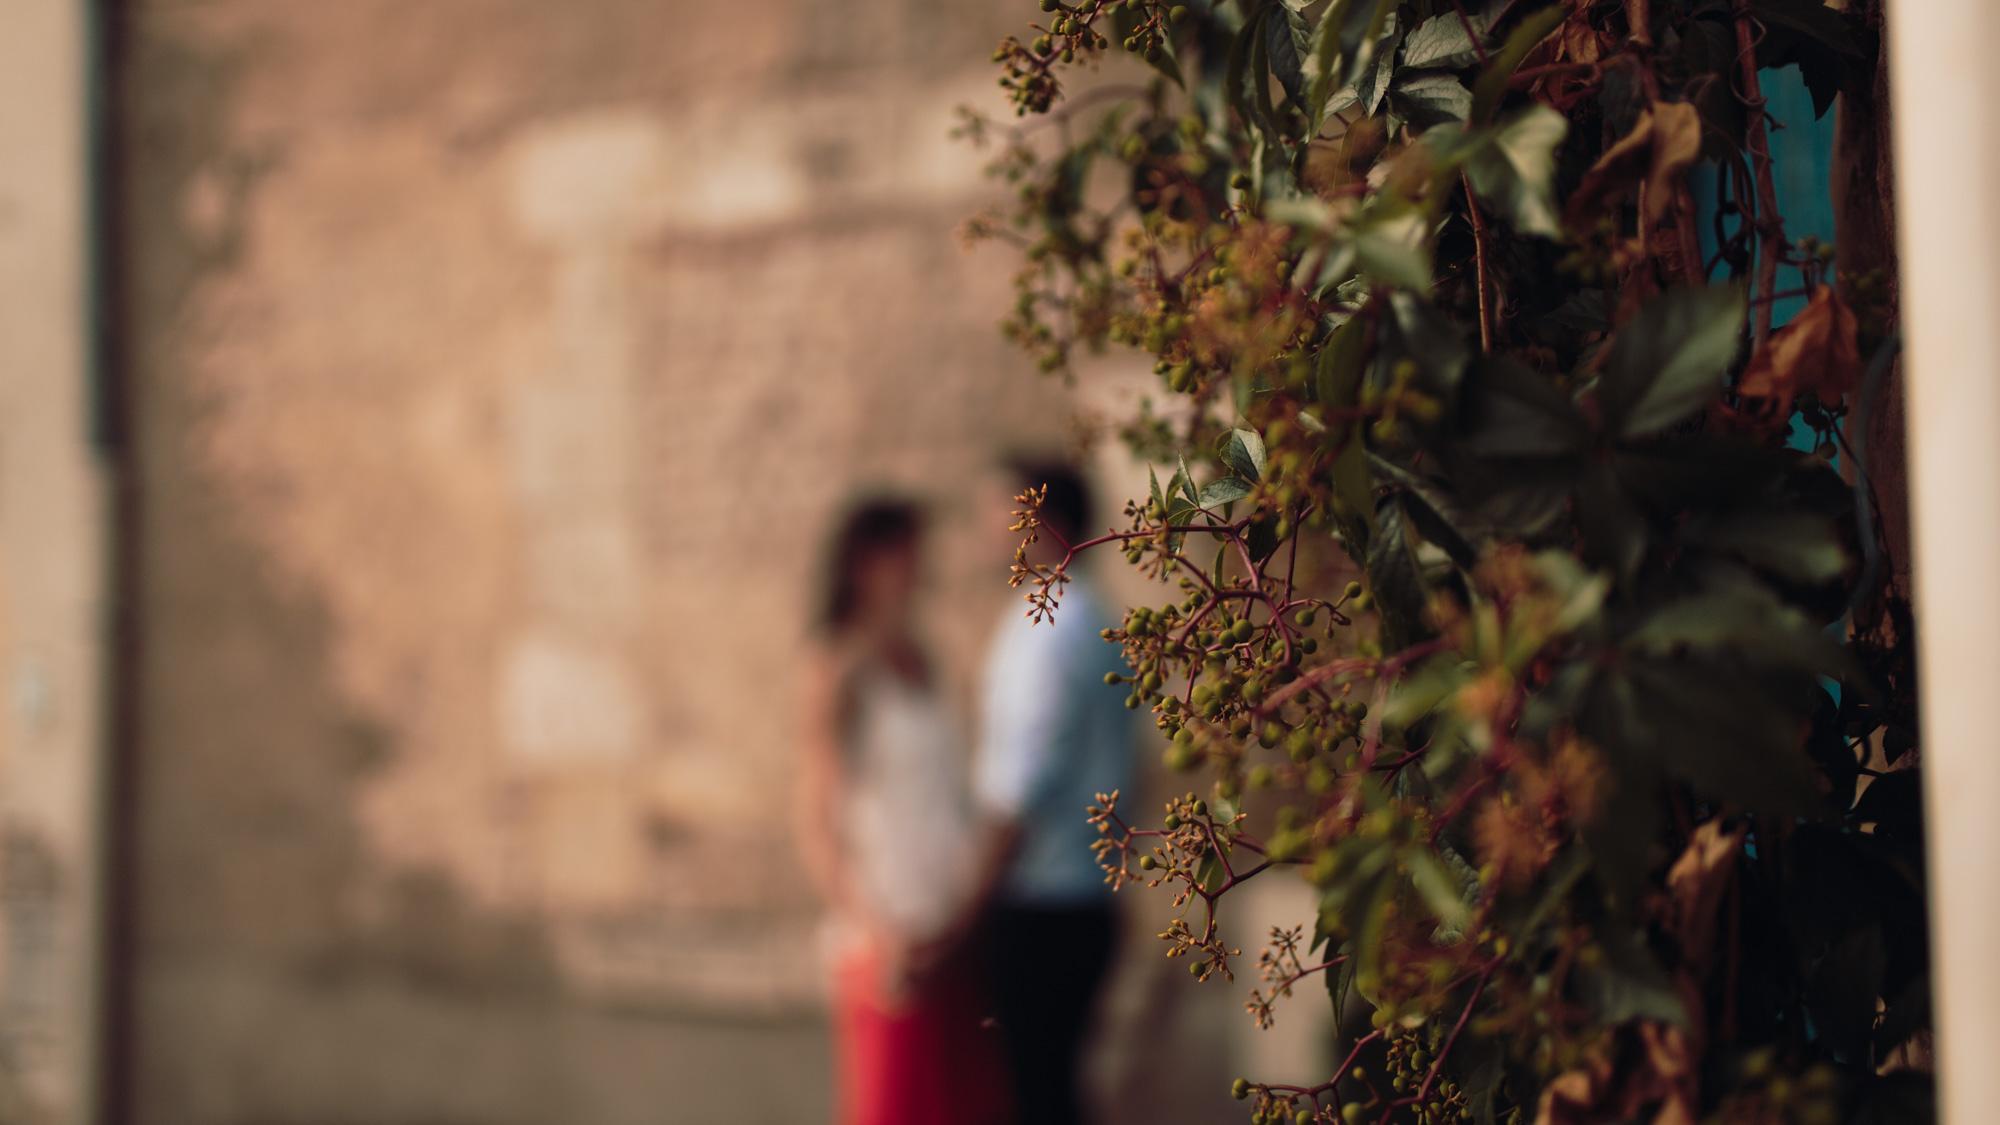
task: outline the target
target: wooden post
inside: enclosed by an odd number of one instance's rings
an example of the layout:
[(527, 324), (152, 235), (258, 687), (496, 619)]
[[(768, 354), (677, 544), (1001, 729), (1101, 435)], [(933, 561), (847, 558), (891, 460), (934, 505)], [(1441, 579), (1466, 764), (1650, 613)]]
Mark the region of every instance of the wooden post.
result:
[(1953, 1125), (1990, 1121), (2000, 1106), (2000, 1067), (1992, 1063), (2000, 1038), (2000, 895), (2000, 720), (1991, 675), (2000, 638), (2000, 317), (2000, 139), (1987, 120), (2000, 97), (2000, 72), (1989, 56), (2000, 35), (2000, 7), (1991, 0), (1890, 0), (1888, 21), (1904, 327), (1906, 332), (1907, 452), (1911, 471), (1914, 573), (1918, 617), (1941, 1121)]

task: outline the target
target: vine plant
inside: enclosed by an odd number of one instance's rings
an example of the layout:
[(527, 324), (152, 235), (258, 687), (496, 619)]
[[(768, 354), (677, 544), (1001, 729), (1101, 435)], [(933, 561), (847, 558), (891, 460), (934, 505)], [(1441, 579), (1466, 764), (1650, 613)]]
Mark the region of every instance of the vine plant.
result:
[[(1024, 249), (1008, 331), (1052, 372), (1113, 346), (1147, 353), (1159, 382), (1122, 433), (1159, 471), (1116, 528), (1013, 571), (1037, 618), (1055, 613), (1075, 559), (1109, 547), (1162, 584), (1161, 603), (1132, 608), (1107, 636), (1125, 648), (1131, 707), (1150, 711), (1189, 787), (1155, 822), (1109, 793), (1091, 811), (1109, 880), (1170, 888), (1174, 910), (1160, 937), (1197, 979), (1233, 978), (1245, 956), (1225, 938), (1226, 898), (1246, 881), (1289, 873), (1318, 889), (1317, 915), (1270, 935), (1247, 1006), (1260, 1024), (1322, 981), (1343, 1037), (1317, 1085), (1236, 1082), (1255, 1122), (1905, 1121), (1928, 1113), (1928, 988), (1910, 612), (1895, 582), (1855, 418), (1881, 390), (1896, 331), (1883, 277), (1839, 274), (1830, 247), (1786, 237), (1760, 75), (1797, 65), (1823, 114), (1843, 85), (1872, 74), (1875, 46), (1858, 20), (1808, 0), (1043, 0), (1041, 21), (994, 53), (1019, 120), (964, 119), (1016, 196), (968, 230)], [(1151, 65), (1136, 82), (1097, 72), (1115, 44)], [(1019, 531), (1043, 536), (1033, 489), (1022, 495)], [(1797, 296), (1805, 310), (1774, 329), (1774, 307)]]

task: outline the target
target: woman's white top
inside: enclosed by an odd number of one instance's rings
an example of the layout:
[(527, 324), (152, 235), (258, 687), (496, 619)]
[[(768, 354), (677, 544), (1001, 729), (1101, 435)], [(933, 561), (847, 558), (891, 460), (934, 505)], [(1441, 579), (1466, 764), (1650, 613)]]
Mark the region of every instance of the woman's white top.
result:
[(968, 893), (973, 841), (965, 746), (956, 717), (935, 689), (913, 684), (885, 669), (867, 669), (857, 676), (845, 785), (844, 827), (851, 871), (861, 899), (879, 918), (912, 941), (937, 936), (950, 922)]

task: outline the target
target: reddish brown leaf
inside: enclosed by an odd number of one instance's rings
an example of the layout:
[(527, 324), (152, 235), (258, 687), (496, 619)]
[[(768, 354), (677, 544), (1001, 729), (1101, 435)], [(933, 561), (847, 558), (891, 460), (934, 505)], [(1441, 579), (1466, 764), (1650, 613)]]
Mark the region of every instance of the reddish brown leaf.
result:
[(1682, 176), (1699, 156), (1701, 137), (1700, 118), (1691, 103), (1657, 102), (1639, 117), (1632, 131), (1611, 146), (1585, 175), (1566, 208), (1569, 227), (1585, 227), (1590, 219), (1637, 190), (1643, 207), (1645, 226), (1658, 224), (1672, 210), (1676, 189)]
[(1787, 325), (1770, 336), (1751, 361), (1737, 387), (1743, 397), (1771, 400), (1780, 415), (1789, 413), (1791, 404), (1799, 395), (1812, 391), (1823, 401), (1835, 401), (1855, 389), (1861, 374), (1856, 318), (1831, 286), (1822, 286), (1814, 292), (1806, 308)]
[(1743, 832), (1741, 828), (1725, 833), (1716, 821), (1708, 821), (1695, 830), (1685, 851), (1673, 864), (1667, 876), (1673, 929), (1685, 956), (1698, 968), (1704, 964), (1712, 947), (1716, 915), (1741, 851)]

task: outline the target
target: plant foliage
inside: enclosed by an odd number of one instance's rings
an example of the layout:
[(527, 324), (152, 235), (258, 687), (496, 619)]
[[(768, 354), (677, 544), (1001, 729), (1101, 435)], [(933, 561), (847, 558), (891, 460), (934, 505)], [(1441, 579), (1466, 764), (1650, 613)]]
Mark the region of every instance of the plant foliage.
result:
[[(1159, 383), (1123, 434), (1160, 471), (1117, 529), (1014, 572), (1035, 616), (1057, 613), (1068, 566), (1087, 549), (1114, 548), (1163, 585), (1160, 604), (1133, 607), (1111, 634), (1129, 657), (1131, 706), (1150, 710), (1192, 788), (1152, 823), (1108, 796), (1093, 811), (1109, 876), (1172, 889), (1166, 948), (1204, 981), (1244, 967), (1218, 920), (1241, 883), (1285, 871), (1318, 889), (1318, 914), (1272, 936), (1247, 1006), (1262, 1023), (1309, 982), (1338, 1010), (1343, 1052), (1317, 1086), (1237, 1083), (1257, 1122), (1905, 1121), (1927, 1114), (1928, 981), (1909, 611), (1890, 582), (1871, 484), (1846, 422), (1876, 392), (1894, 333), (1879, 277), (1835, 276), (1828, 247), (1787, 239), (1776, 202), (1759, 70), (1797, 65), (1820, 108), (1874, 63), (1861, 27), (1814, 0), (1186, 0), (1044, 0), (1042, 22), (994, 54), (1022, 122), (965, 121), (1017, 202), (971, 223), (972, 235), (1017, 242), (1026, 256), (1006, 330), (1053, 372), (1114, 346), (1149, 355)], [(1689, 176), (1702, 168), (1723, 186), (1718, 240), (1705, 247)], [(1807, 311), (1773, 331), (1778, 266), (1804, 277)], [(1115, 43), (1151, 66), (1138, 82), (1091, 74)], [(1022, 497), (1022, 530), (1041, 536), (1033, 490)]]

